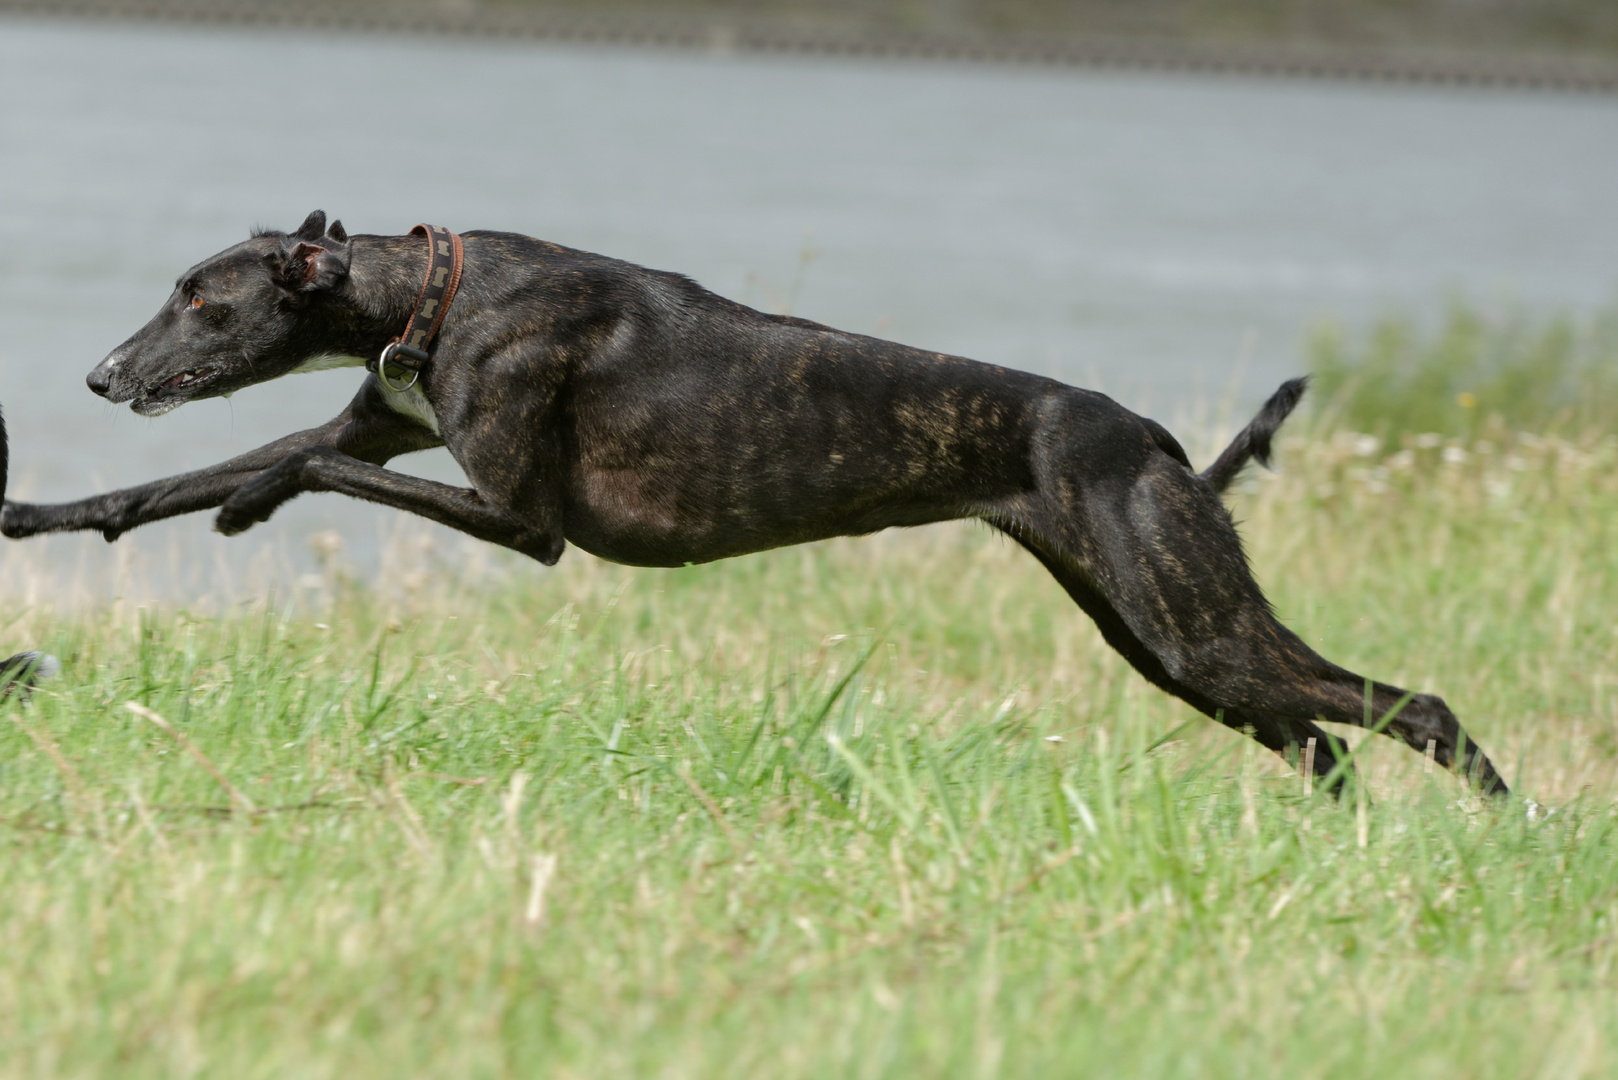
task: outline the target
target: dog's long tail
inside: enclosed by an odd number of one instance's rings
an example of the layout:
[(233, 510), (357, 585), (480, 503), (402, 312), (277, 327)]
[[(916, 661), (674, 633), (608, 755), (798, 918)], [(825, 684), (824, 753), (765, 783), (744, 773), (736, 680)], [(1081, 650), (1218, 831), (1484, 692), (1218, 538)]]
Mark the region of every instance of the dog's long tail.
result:
[(1214, 463), (1201, 474), (1218, 492), (1223, 493), (1252, 458), (1267, 466), (1270, 462), (1272, 438), (1302, 398), (1308, 383), (1308, 376), (1287, 380), (1269, 399), (1249, 425), (1240, 432)]

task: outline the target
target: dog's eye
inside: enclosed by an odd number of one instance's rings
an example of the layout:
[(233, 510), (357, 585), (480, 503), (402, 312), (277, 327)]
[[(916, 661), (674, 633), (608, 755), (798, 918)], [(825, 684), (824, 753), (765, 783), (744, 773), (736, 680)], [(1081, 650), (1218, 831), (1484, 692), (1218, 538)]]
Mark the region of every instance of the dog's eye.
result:
[(192, 309), (200, 308), (204, 303), (203, 298), (197, 293), (193, 293), (189, 302), (189, 307)]

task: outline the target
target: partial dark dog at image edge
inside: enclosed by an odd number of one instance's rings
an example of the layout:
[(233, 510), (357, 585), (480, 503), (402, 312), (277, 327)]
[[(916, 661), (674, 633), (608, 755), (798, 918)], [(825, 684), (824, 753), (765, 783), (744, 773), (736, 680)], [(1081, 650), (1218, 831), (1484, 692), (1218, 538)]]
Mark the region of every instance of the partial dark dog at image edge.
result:
[[(1050, 379), (756, 311), (704, 290), (689, 279), (510, 233), (419, 227), (407, 236), (349, 236), (317, 210), (292, 234), (265, 230), (186, 271), (157, 315), (89, 373), (90, 389), (145, 416), (295, 372), (366, 364), (374, 370), (336, 419), (205, 469), (67, 504), (4, 503), (0, 531), (13, 538), (60, 530), (98, 530), (109, 540), (147, 522), (216, 507), (218, 531), (239, 534), (303, 491), (332, 491), (409, 511), (553, 565), (569, 542), (610, 561), (674, 567), (797, 543), (971, 517), (1006, 533), (1040, 560), (1115, 648), (1149, 681), (1280, 754), (1317, 739), (1316, 774), (1329, 775), (1343, 752), (1318, 721), (1375, 727), (1464, 774), (1485, 793), (1507, 794), (1497, 771), (1440, 698), (1371, 681), (1326, 661), (1277, 620), (1252, 574), (1221, 494), (1250, 459), (1267, 460), (1272, 436), (1304, 392), (1302, 379), (1286, 383), (1204, 475), (1166, 429), (1103, 396)], [(473, 485), (462, 489), (385, 469), (393, 456), (445, 445)]]
[[(0, 701), (15, 694), (25, 702), (31, 690), (60, 671), (61, 663), (56, 657), (39, 651), (29, 650), (0, 660)], [(6, 489), (9, 459), (8, 440), (3, 414), (0, 414), (0, 500)]]

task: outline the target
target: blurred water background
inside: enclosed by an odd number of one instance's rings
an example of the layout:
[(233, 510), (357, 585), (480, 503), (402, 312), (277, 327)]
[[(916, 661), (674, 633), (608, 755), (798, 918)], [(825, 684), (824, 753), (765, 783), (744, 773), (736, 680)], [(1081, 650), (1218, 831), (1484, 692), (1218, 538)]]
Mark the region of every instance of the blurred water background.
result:
[[(1436, 322), (1452, 301), (1579, 314), (1611, 302), (1618, 289), (1618, 96), (1544, 91), (1297, 81), (941, 62), (770, 56), (345, 33), (60, 22), (0, 18), (0, 393), (11, 430), (13, 498), (60, 501), (204, 466), (335, 414), (359, 385), (356, 370), (294, 377), (148, 421), (99, 401), (82, 384), (88, 369), (151, 316), (185, 268), (245, 236), (254, 224), (290, 229), (319, 206), (356, 232), (401, 233), (417, 222), (519, 231), (688, 275), (741, 302), (1101, 388), (1189, 436), (1238, 418), (1282, 379), (1302, 370), (1305, 335), (1324, 318), (1358, 327), (1391, 310)], [(4, 544), (0, 586), (30, 596), (137, 591), (178, 601), (329, 582), (317, 569), (340, 536), (346, 564), (369, 574), (401, 526), (394, 512), (325, 495), (301, 497), (260, 530), (227, 542), (202, 514), (146, 528), (110, 548), (91, 536)], [(479, 559), (478, 545), (426, 523), (409, 526), (410, 543)], [(397, 460), (404, 470), (459, 483), (446, 451)]]

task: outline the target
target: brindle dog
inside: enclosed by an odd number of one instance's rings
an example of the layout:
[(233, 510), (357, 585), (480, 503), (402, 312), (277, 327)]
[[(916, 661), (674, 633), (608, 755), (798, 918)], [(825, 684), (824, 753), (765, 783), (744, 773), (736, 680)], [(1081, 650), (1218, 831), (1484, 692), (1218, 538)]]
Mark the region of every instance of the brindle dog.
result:
[[(1170, 433), (1103, 396), (1037, 376), (840, 331), (802, 319), (764, 314), (705, 291), (690, 280), (506, 232), (464, 233), (464, 275), (431, 357), (414, 388), (394, 393), (372, 375), (335, 420), (206, 469), (68, 504), (5, 503), (0, 528), (7, 537), (92, 528), (111, 540), (143, 523), (218, 506), (217, 529), (236, 535), (303, 491), (333, 491), (402, 509), (554, 565), (568, 541), (609, 561), (673, 567), (831, 537), (960, 518), (979, 518), (1028, 548), (1096, 623), (1107, 641), (1151, 682), (1279, 753), (1318, 738), (1317, 773), (1328, 774), (1339, 750), (1315, 721), (1363, 725), (1396, 709), (1406, 692), (1333, 666), (1277, 621), (1253, 577), (1220, 493), (1251, 456), (1265, 461), (1270, 437), (1303, 391), (1301, 380), (1285, 385), (1207, 474), (1198, 475)], [(156, 317), (97, 366), (86, 380), (94, 392), (148, 416), (294, 372), (362, 364), (402, 331), (421, 288), (426, 256), (418, 237), (353, 235), (315, 211), (295, 233), (263, 232), (189, 269)], [(1460, 766), (1484, 792), (1506, 793), (1499, 775), (1438, 696), (1411, 695), (1385, 730), (1448, 767)], [(465, 490), (384, 469), (394, 455), (445, 445), (474, 485)]]

